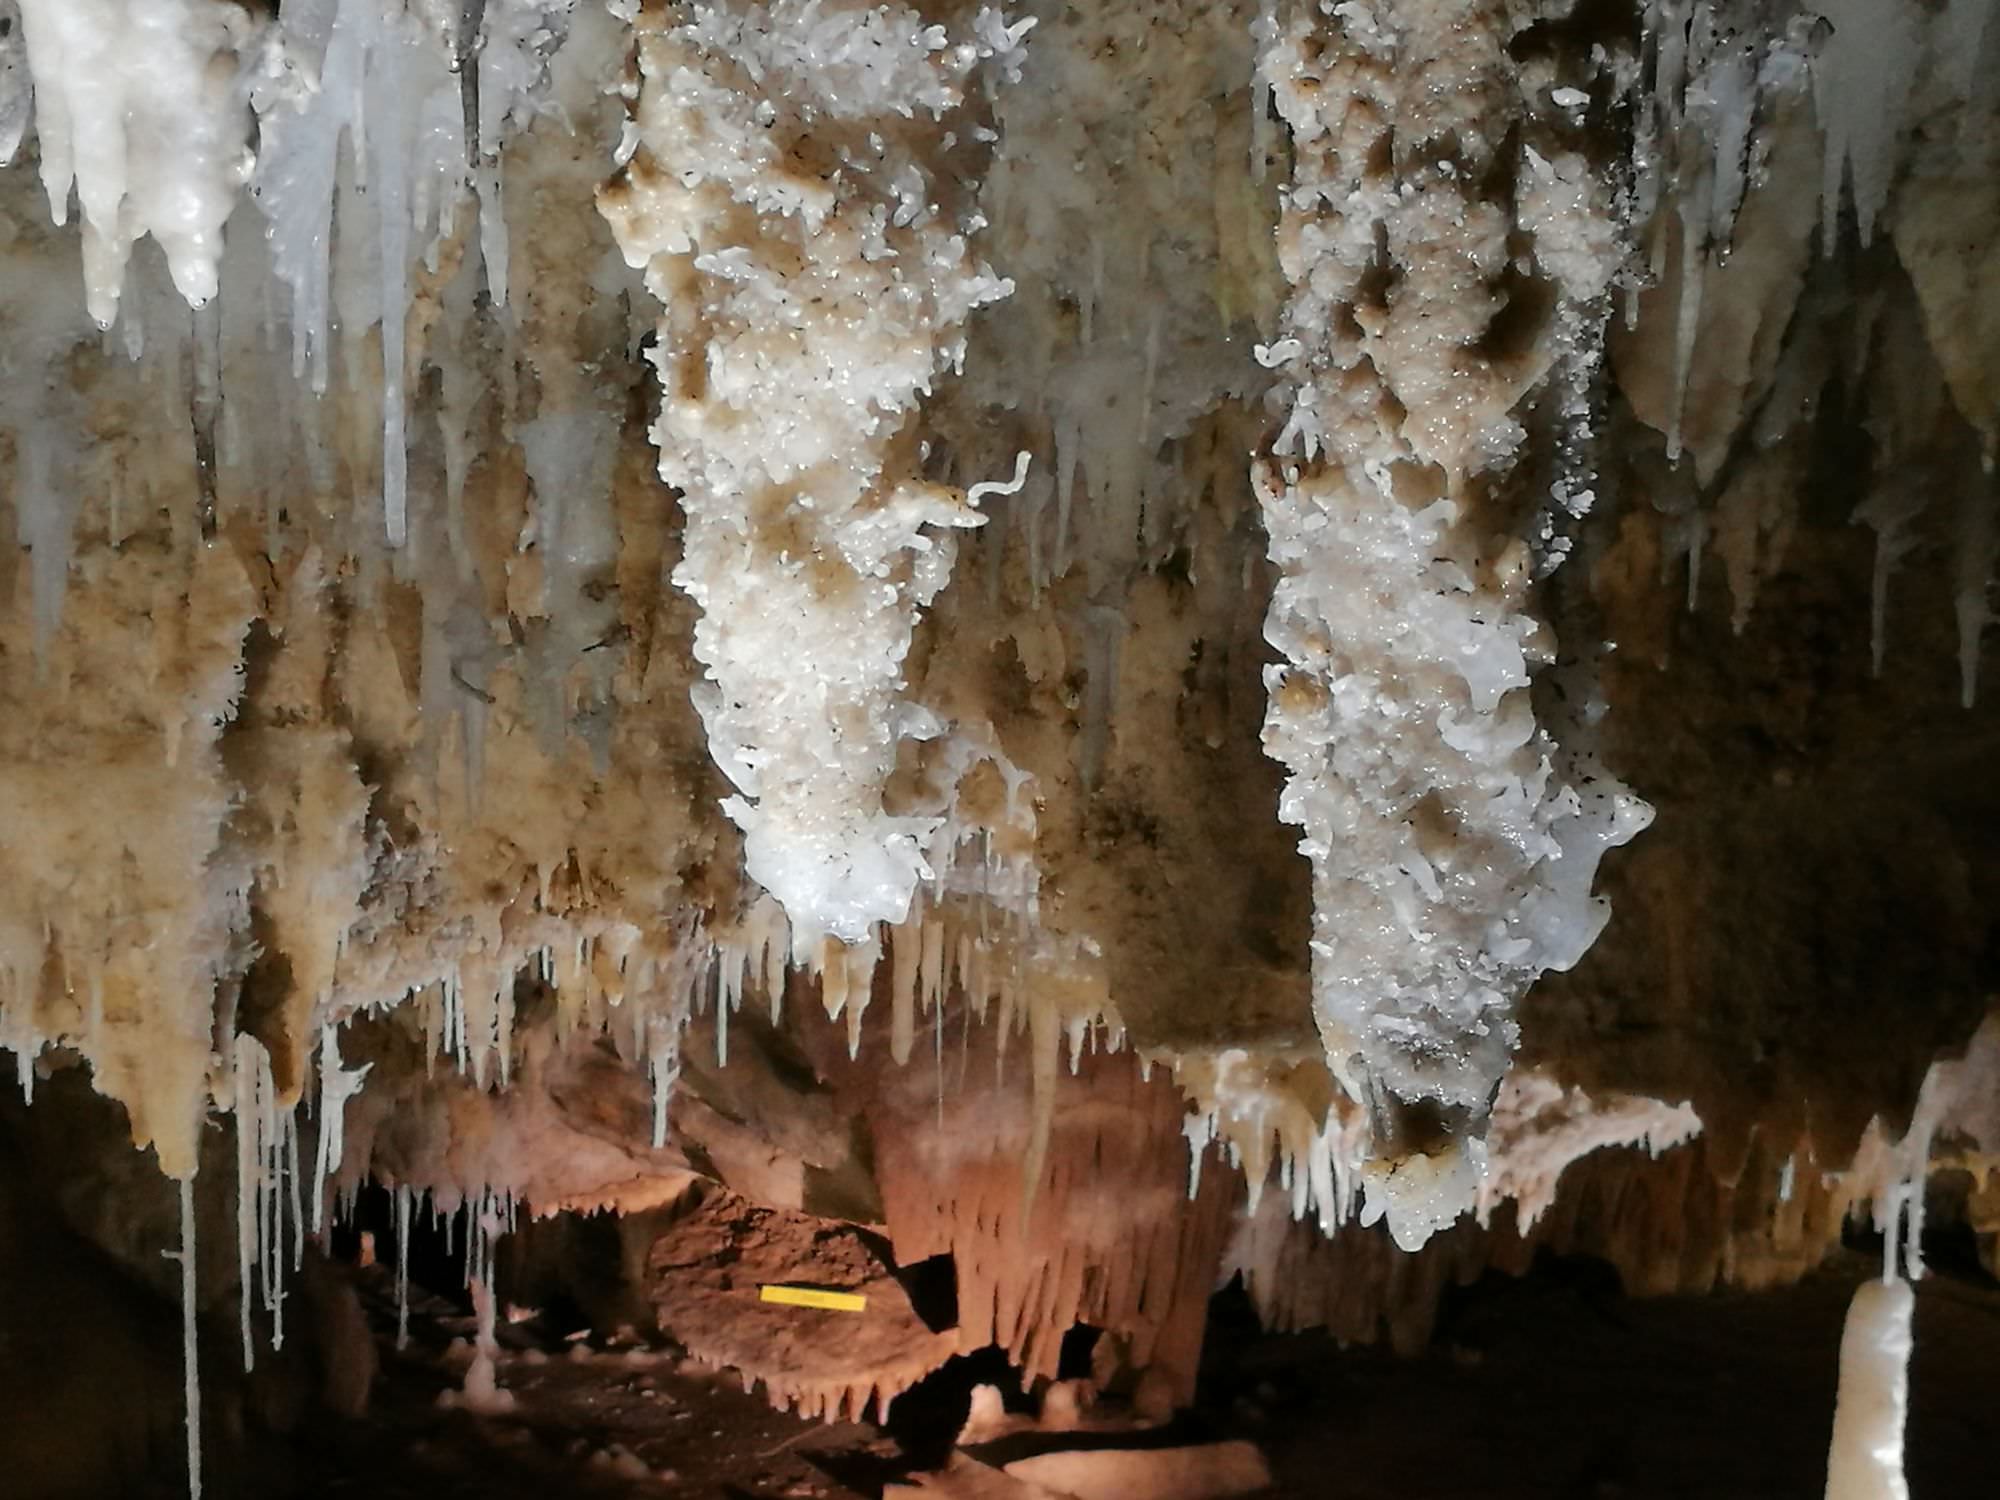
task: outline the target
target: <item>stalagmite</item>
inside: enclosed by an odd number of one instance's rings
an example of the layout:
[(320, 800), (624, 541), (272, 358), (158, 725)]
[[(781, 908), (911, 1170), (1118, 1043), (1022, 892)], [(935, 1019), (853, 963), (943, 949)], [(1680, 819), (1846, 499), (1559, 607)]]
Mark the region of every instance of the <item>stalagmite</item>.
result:
[(460, 1389), (441, 1393), (438, 1404), (445, 1407), (461, 1409), (483, 1416), (505, 1415), (514, 1411), (517, 1403), (513, 1393), (500, 1387), (497, 1382), (496, 1302), (490, 1267), (470, 1282), (476, 1321), (474, 1352)]
[(1252, 1443), (1238, 1441), (1195, 1447), (1136, 1450), (1103, 1449), (1043, 1454), (1009, 1463), (1004, 1472), (1050, 1493), (1080, 1500), (1125, 1500), (1142, 1495), (1158, 1500), (1215, 1500), (1258, 1493), (1270, 1487), (1272, 1477), (1267, 1462)]
[(1840, 1349), (1839, 1393), (1828, 1460), (1826, 1500), (1907, 1500), (1910, 1491), (1904, 1475), (1903, 1450), (1909, 1395), (1909, 1361), (1912, 1348), (1913, 1289), (1907, 1281), (1894, 1279), (1865, 1283), (1855, 1294), (1844, 1325)]

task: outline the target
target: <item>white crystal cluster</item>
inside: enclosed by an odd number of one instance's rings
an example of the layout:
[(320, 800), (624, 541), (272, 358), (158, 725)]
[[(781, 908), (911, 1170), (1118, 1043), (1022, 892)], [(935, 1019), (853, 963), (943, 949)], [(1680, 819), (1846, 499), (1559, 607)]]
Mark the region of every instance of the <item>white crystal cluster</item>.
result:
[(681, 492), (688, 530), (676, 581), (702, 608), (694, 648), (709, 677), (696, 694), (714, 758), (738, 791), (724, 806), (744, 832), (747, 872), (783, 904), (802, 955), (828, 936), (857, 945), (908, 914), (935, 821), (887, 813), (882, 796), (901, 742), (934, 733), (934, 720), (902, 696), (904, 665), (919, 614), (951, 575), (954, 530), (980, 524), (975, 495), (927, 478), (918, 404), (962, 360), (967, 316), (1010, 289), (970, 248), (980, 221), (961, 174), (976, 160), (978, 119), (966, 100), (984, 64), (1009, 65), (1023, 26), (1008, 30), (991, 11), (956, 34), (905, 5), (781, 1), (691, 5), (679, 19), (642, 15), (631, 162), (603, 202), (626, 255), (665, 307), (652, 357), (661, 379), (660, 473)]
[[(1302, 8), (1275, 30), (1259, 66), (1293, 135), (1294, 175), (1284, 192), (1279, 259), (1294, 289), (1269, 358), (1291, 381), (1290, 411), (1259, 482), (1278, 580), (1266, 632), (1286, 660), (1270, 670), (1266, 746), (1289, 772), (1280, 815), (1299, 825), (1314, 871), (1313, 991), (1316, 1017), (1335, 1077), (1369, 1109), (1381, 1138), (1366, 1174), (1365, 1221), (1383, 1213), (1406, 1246), (1458, 1216), (1478, 1180), (1464, 1137), (1486, 1111), (1514, 1043), (1513, 1003), (1540, 972), (1576, 962), (1607, 915), (1588, 890), (1599, 854), (1644, 826), (1646, 807), (1608, 778), (1570, 777), (1529, 699), (1530, 670), (1552, 647), (1529, 602), (1530, 549), (1508, 534), (1494, 495), (1525, 435), (1513, 409), (1541, 371), (1487, 352), (1485, 337), (1502, 308), (1512, 220), (1506, 203), (1483, 188), (1525, 107), (1515, 87), (1504, 6), (1411, 6), (1359, 1)], [(1548, 161), (1520, 166), (1530, 191), (1548, 193)], [(1573, 261), (1581, 235), (1566, 214), (1560, 255)]]

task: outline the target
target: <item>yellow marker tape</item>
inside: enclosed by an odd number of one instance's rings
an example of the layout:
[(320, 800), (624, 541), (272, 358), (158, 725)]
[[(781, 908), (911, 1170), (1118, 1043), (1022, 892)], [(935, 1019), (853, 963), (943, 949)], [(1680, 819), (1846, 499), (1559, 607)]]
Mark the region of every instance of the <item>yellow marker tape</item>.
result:
[(866, 1310), (866, 1296), (862, 1294), (824, 1290), (806, 1287), (777, 1284), (765, 1284), (760, 1287), (760, 1300), (768, 1303), (856, 1312)]

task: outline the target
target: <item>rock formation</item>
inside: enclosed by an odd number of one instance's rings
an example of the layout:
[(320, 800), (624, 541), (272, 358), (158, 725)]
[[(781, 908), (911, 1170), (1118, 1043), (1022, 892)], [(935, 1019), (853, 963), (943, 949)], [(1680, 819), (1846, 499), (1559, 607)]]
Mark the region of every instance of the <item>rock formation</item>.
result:
[[(0, 710), (0, 1035), (29, 1109), (7, 1108), (11, 1160), (141, 1284), (183, 1302), (190, 1383), (203, 1321), (238, 1324), (246, 1364), (277, 1330), (292, 1264), (379, 1183), (401, 1227), (454, 1214), (485, 1299), (555, 1215), (621, 1215), (626, 1292), (783, 1403), (853, 1412), (990, 1343), (1045, 1380), (1072, 1325), (1101, 1330), (1110, 1380), (1192, 1396), (1209, 1293), (1239, 1273), (1267, 1323), (1421, 1344), (1445, 1285), (1555, 1249), (1609, 1259), (1635, 1293), (1773, 1284), (1805, 1274), (1857, 1223), (1919, 1248), (1925, 1203), (1995, 1244), (1995, 787), (2000, 728), (1980, 676), (2000, 534), (1995, 12), (1988, 0), (1284, 0), (468, 0), (6, 0), (0, 6)], [(902, 1320), (824, 1367), (710, 1287), (718, 1254), (810, 1280), (777, 1224), (895, 1302), (895, 1270), (950, 1256), (957, 1321)]]

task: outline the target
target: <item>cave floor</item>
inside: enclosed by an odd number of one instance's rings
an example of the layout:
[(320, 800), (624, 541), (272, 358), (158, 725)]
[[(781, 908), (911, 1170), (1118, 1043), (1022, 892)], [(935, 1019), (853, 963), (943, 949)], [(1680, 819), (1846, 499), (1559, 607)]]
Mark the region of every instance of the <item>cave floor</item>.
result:
[[(400, 1354), (393, 1346), (393, 1315), (380, 1295), (370, 1298), (382, 1364), (366, 1420), (311, 1426), (298, 1472), (273, 1481), (299, 1495), (364, 1496), (382, 1500), (499, 1500), (661, 1495), (719, 1500), (748, 1496), (838, 1500), (879, 1493), (883, 1475), (899, 1470), (897, 1445), (872, 1425), (805, 1423), (773, 1409), (730, 1377), (698, 1370), (673, 1347), (630, 1337), (604, 1341), (547, 1337), (534, 1327), (501, 1329), (500, 1386), (514, 1398), (512, 1412), (490, 1416), (442, 1408), (439, 1398), (461, 1382), (467, 1354), (450, 1346), (472, 1336), (473, 1319), (424, 1296), (412, 1308), (410, 1345)], [(861, 1489), (848, 1486), (834, 1474), (860, 1476)]]
[[(1844, 1306), (1869, 1263), (1855, 1254), (1790, 1290), (1689, 1299), (1627, 1300), (1602, 1279), (1569, 1267), (1517, 1281), (1495, 1277), (1455, 1294), (1430, 1353), (1409, 1361), (1379, 1349), (1340, 1349), (1321, 1335), (1258, 1335), (1227, 1296), (1219, 1300), (1201, 1406), (1152, 1442), (1244, 1437), (1265, 1448), (1281, 1495), (1354, 1500), (1664, 1500), (1807, 1500), (1822, 1493)], [(384, 1371), (366, 1422), (315, 1424), (286, 1487), (296, 1493), (433, 1500), (662, 1495), (723, 1499), (873, 1496), (910, 1467), (895, 1442), (870, 1425), (799, 1423), (727, 1379), (683, 1369), (672, 1350), (572, 1346), (509, 1328), (500, 1381), (517, 1396), (515, 1413), (491, 1419), (438, 1409), (437, 1397), (463, 1369), (443, 1352), (469, 1321), (436, 1309), (415, 1319), (410, 1352), (383, 1349)], [(1941, 1273), (1919, 1288), (1909, 1448), (1911, 1492), (1922, 1500), (2000, 1492), (1988, 1407), (2000, 1377), (2000, 1288), (1975, 1276)], [(997, 1461), (1037, 1447), (1082, 1445), (1053, 1435), (981, 1455)]]
[[(1495, 1276), (1457, 1294), (1428, 1353), (1408, 1361), (1379, 1348), (1338, 1351), (1324, 1336), (1249, 1337), (1221, 1355), (1209, 1399), (1219, 1405), (1232, 1390), (1227, 1426), (1263, 1444), (1282, 1495), (1373, 1500), (1818, 1500), (1824, 1491), (1842, 1325), (1852, 1289), (1880, 1263), (1857, 1254), (1842, 1257), (1798, 1286), (1765, 1293), (1721, 1293), (1699, 1298), (1626, 1299), (1609, 1282), (1570, 1270), (1517, 1280)], [(1994, 1445), (1990, 1394), (2000, 1382), (2000, 1289), (1978, 1273), (1928, 1276), (1918, 1290), (1906, 1467), (1913, 1497), (1929, 1500), (2000, 1494), (2000, 1449)]]

